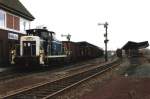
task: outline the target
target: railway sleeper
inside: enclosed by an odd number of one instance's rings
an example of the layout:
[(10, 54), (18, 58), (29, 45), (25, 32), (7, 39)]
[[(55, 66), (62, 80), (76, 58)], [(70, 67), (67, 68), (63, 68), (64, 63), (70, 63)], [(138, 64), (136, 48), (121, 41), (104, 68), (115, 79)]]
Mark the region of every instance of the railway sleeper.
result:
[(16, 97), (17, 96), (10, 98), (12, 99), (37, 99), (35, 98), (31, 98), (31, 96), (20, 96)]
[(46, 95), (54, 92), (56, 92), (51, 90), (49, 91), (44, 92), (46, 91), (39, 91), (32, 93), (35, 94), (45, 94)]
[(13, 99), (18, 99), (16, 98), (21, 99), (40, 99), (46, 96), (47, 95), (37, 94), (27, 94), (25, 95), (19, 96), (17, 97), (12, 98), (14, 97), (11, 98)]

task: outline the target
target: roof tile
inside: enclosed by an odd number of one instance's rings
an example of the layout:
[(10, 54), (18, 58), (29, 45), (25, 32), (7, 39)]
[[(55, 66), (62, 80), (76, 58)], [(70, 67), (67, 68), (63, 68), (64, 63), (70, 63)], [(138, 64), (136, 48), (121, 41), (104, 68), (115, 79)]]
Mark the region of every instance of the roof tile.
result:
[(6, 10), (10, 12), (18, 15), (32, 21), (34, 18), (32, 15), (24, 6), (19, 0), (0, 0), (0, 8)]

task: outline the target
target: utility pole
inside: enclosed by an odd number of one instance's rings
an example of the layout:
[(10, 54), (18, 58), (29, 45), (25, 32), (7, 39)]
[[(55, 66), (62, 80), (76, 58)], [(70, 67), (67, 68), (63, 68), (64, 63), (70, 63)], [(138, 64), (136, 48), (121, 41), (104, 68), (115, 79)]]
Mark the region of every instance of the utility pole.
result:
[(99, 25), (103, 25), (105, 29), (105, 33), (106, 32), (104, 35), (105, 39), (104, 41), (105, 45), (105, 62), (109, 61), (108, 60), (107, 48), (107, 44), (109, 40), (108, 39), (107, 35), (108, 23), (106, 22), (102, 24), (100, 23), (97, 24)]

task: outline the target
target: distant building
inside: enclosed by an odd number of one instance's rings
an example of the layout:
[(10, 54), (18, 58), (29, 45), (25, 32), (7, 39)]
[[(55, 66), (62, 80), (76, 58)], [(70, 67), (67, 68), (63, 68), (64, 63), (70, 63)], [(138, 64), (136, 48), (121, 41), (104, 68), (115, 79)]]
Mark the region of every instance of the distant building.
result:
[(25, 34), (25, 30), (30, 28), (30, 22), (34, 20), (34, 18), (28, 10), (23, 6), (19, 0), (0, 0), (0, 65), (9, 63), (9, 61), (10, 53), (11, 49), (19, 47), (19, 44), (18, 46), (15, 44), (19, 43), (19, 40), (20, 36)]
[(148, 41), (141, 42), (137, 42), (129, 41), (122, 47), (122, 50), (124, 50), (127, 56), (130, 57), (135, 57), (141, 55), (139, 53), (139, 49), (145, 48), (149, 46), (149, 45)]

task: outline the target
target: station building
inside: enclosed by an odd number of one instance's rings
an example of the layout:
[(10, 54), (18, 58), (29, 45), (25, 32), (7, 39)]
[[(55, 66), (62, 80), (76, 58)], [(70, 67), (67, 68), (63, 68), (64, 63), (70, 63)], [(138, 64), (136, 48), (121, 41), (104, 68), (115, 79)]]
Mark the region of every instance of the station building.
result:
[(21, 35), (25, 35), (26, 34), (25, 30), (30, 28), (30, 22), (34, 20), (34, 18), (31, 13), (27, 10), (19, 0), (0, 0), (0, 66), (5, 64), (9, 64), (10, 53), (12, 48), (16, 48), (20, 46), (16, 44), (18, 43), (19, 45), (19, 39)]

